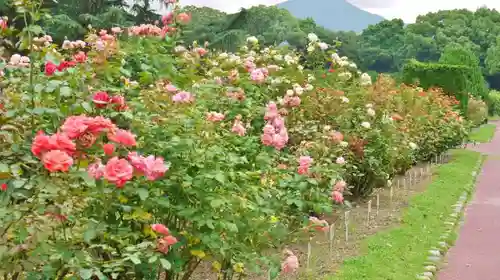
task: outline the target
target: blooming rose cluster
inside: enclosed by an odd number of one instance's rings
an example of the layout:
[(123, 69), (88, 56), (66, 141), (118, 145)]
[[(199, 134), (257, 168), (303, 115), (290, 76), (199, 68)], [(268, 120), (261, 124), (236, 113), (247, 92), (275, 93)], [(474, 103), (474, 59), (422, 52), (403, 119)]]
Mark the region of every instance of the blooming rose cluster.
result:
[[(33, 141), (31, 149), (33, 154), (37, 157), (41, 159), (46, 169), (51, 172), (56, 172), (58, 171), (67, 172), (73, 164), (74, 158), (77, 154), (77, 149), (84, 150), (92, 147), (101, 136), (106, 136), (111, 143), (105, 143), (103, 146), (104, 153), (109, 156), (112, 156), (114, 152), (114, 143), (126, 147), (133, 147), (137, 145), (134, 134), (128, 131), (120, 129), (110, 120), (101, 116), (94, 117), (90, 117), (83, 115), (68, 117), (60, 128), (58, 132), (52, 135), (47, 135), (43, 132), (39, 132)], [(168, 169), (162, 158), (157, 158), (153, 156), (144, 157), (139, 155), (135, 152), (129, 152), (128, 159), (125, 159), (114, 156), (103, 165), (100, 159), (88, 167), (89, 174), (94, 178), (99, 179), (103, 177), (109, 182), (121, 187), (128, 181), (132, 179), (135, 171), (138, 175), (143, 175), (149, 180), (155, 180), (163, 175)]]
[(225, 116), (224, 114), (216, 112), (208, 112), (206, 116), (206, 119), (209, 121), (215, 122), (219, 122), (223, 120), (224, 120)]
[(274, 102), (270, 102), (266, 108), (266, 112), (264, 118), (267, 122), (263, 129), (263, 133), (261, 136), (261, 141), (264, 145), (268, 146), (272, 146), (279, 150), (285, 147), (289, 139), (288, 134), (283, 117), (279, 114), (277, 106)]
[(265, 81), (269, 74), (269, 72), (267, 68), (259, 68), (252, 70), (250, 73), (251, 80), (255, 81), (257, 83), (262, 83)]
[(332, 193), (331, 196), (332, 200), (338, 203), (342, 203), (344, 200), (343, 193), (347, 185), (345, 181), (341, 180), (341, 181), (336, 182), (332, 189)]
[(15, 54), (11, 56), (11, 57), (8, 64), (9, 66), (20, 67), (26, 67), (30, 65), (30, 61), (29, 57), (25, 56), (22, 56), (18, 54)]
[(299, 159), (299, 164), (298, 171), (297, 169), (298, 174), (304, 175), (309, 173), (309, 169), (313, 161), (313, 160), (311, 157), (307, 156), (301, 156)]
[(169, 230), (165, 225), (161, 224), (153, 224), (151, 227), (153, 231), (163, 236), (157, 240), (157, 250), (163, 254), (167, 254), (171, 246), (177, 243), (178, 241), (175, 237), (171, 235)]
[(69, 68), (75, 67), (78, 63), (83, 63), (87, 60), (87, 56), (84, 52), (80, 51), (79, 52), (75, 54), (72, 58), (72, 60), (68, 61), (64, 60), (58, 65), (48, 60), (45, 64), (44, 71), (46, 76), (53, 76), (56, 71), (61, 72)]
[(108, 106), (112, 106), (114, 110), (119, 111), (124, 111), (128, 109), (128, 107), (123, 96), (119, 95), (110, 96), (107, 92), (101, 91), (94, 93), (92, 100), (96, 108), (103, 109), (103, 108), (107, 108)]

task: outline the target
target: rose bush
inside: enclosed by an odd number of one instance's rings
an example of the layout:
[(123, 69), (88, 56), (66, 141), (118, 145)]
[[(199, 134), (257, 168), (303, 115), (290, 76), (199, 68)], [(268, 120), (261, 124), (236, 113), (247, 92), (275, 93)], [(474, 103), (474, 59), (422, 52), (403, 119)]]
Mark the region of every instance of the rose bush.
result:
[[(212, 51), (198, 45), (184, 46), (176, 41), (176, 34), (190, 17), (182, 13), (173, 0), (174, 9), (162, 19), (162, 26), (144, 25), (123, 29), (92, 31), (84, 40), (64, 42), (58, 47), (48, 35), (31, 27), (23, 31), (29, 56), (14, 54), (1, 67), (2, 103), (0, 109), (0, 181), (1, 185), (0, 228), (0, 271), (10, 279), (98, 279), (151, 279), (160, 275), (165, 279), (189, 279), (200, 263), (210, 262), (214, 270), (225, 280), (252, 271), (293, 272), (300, 265), (292, 251), (285, 251), (284, 262), (280, 265), (281, 256), (269, 249), (283, 248), (298, 235), (328, 230), (328, 222), (318, 219), (317, 214), (330, 214), (345, 204), (344, 194), (354, 198), (370, 194), (374, 188), (386, 186), (396, 174), (404, 172), (416, 162), (426, 160), (461, 142), (467, 133), (468, 122), (460, 117), (455, 109), (456, 101), (436, 89), (427, 91), (402, 85), (382, 76), (373, 85), (369, 75), (358, 71), (356, 65), (310, 34), (305, 63), (301, 63), (301, 54), (282, 48), (261, 48), (254, 36), (236, 53)], [(323, 68), (326, 63), (332, 66), (327, 72)]]

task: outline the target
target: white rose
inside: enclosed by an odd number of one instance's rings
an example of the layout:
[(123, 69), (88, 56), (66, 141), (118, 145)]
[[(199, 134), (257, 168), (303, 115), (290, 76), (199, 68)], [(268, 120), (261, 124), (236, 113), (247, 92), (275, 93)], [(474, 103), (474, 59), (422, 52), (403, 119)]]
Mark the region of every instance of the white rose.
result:
[(11, 56), (9, 64), (10, 63), (12, 65), (16, 65), (20, 63), (21, 59), (21, 55), (17, 54), (15, 54)]
[(345, 148), (348, 147), (349, 143), (348, 145), (348, 142), (344, 141), (341, 141), (339, 144), (340, 146)]
[(329, 45), (323, 42), (319, 42), (321, 43), (318, 43), (318, 45), (321, 50), (327, 50), (329, 46), (327, 46)]
[(413, 150), (417, 149), (417, 147), (418, 147), (415, 143), (411, 142), (409, 143), (409, 147)]
[(294, 91), (289, 89), (289, 90), (286, 91), (286, 95), (289, 96), (293, 96), (294, 95)]
[(344, 97), (341, 97), (341, 101), (344, 103), (349, 103), (350, 100), (346, 97), (342, 96)]
[(336, 159), (336, 163), (340, 165), (346, 164), (345, 163), (345, 159), (343, 157), (339, 157)]
[(375, 110), (371, 109), (373, 108), (368, 108), (367, 110), (367, 114), (370, 116), (375, 116), (376, 113)]
[(315, 46), (309, 46), (307, 49), (308, 52), (313, 52), (315, 48), (313, 47)]
[(254, 44), (258, 43), (258, 39), (254, 36), (249, 37), (247, 38), (247, 42)]
[(309, 84), (306, 85), (306, 90), (309, 91), (313, 90), (314, 89), (313, 85)]
[(368, 122), (363, 122), (362, 121), (361, 126), (367, 129), (369, 129), (371, 126), (372, 125)]
[(319, 39), (317, 35), (313, 33), (309, 33), (308, 36), (309, 41), (314, 42), (318, 41), (318, 39)]

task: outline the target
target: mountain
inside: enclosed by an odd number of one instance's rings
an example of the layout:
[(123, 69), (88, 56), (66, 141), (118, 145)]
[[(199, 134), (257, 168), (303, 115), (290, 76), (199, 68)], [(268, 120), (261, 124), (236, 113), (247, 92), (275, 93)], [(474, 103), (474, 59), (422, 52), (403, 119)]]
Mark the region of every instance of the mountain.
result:
[(306, 18), (312, 18), (317, 24), (334, 31), (351, 31), (360, 32), (370, 25), (379, 23), (385, 19), (378, 15), (367, 12), (355, 6), (344, 0), (290, 0), (279, 4), (276, 6), (287, 10), (294, 16), (303, 19)]

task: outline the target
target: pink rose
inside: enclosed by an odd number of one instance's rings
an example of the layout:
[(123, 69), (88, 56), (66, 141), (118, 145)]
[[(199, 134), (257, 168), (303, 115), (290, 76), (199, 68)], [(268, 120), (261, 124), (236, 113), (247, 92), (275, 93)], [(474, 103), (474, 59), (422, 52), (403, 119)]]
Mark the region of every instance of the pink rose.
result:
[(133, 177), (133, 168), (128, 161), (124, 159), (119, 159), (118, 157), (114, 157), (108, 161), (104, 169), (104, 173), (103, 175), (106, 180), (114, 184), (118, 187), (123, 187), (123, 185)]
[(49, 172), (53, 172), (60, 171), (67, 172), (73, 163), (73, 159), (65, 152), (60, 150), (53, 150), (43, 154), (42, 159), (44, 166)]
[(131, 147), (137, 145), (135, 138), (135, 135), (128, 131), (120, 129), (119, 129), (112, 133), (108, 133), (108, 139), (116, 143), (121, 144), (125, 146)]
[(88, 166), (87, 171), (90, 177), (94, 178), (95, 179), (99, 179), (103, 177), (104, 175), (104, 170), (105, 166), (103, 165), (102, 164), (100, 160), (99, 160), (94, 163)]
[(165, 225), (161, 224), (153, 224), (152, 226), (151, 224), (151, 229), (155, 232), (163, 235), (168, 236), (170, 233), (168, 229)]

